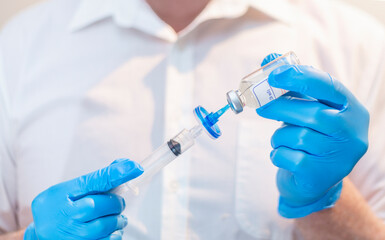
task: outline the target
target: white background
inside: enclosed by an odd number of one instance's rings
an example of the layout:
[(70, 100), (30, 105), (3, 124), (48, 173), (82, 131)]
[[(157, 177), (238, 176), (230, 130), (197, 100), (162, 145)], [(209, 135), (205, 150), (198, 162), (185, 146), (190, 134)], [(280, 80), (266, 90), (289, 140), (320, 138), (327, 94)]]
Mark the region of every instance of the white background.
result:
[[(2, 27), (5, 23), (8, 20), (15, 14), (16, 14), (24, 8), (42, 0), (0, 0), (0, 27)], [(340, 1), (344, 1), (352, 4), (368, 12), (374, 16), (379, 20), (385, 25), (385, 0), (338, 0)]]

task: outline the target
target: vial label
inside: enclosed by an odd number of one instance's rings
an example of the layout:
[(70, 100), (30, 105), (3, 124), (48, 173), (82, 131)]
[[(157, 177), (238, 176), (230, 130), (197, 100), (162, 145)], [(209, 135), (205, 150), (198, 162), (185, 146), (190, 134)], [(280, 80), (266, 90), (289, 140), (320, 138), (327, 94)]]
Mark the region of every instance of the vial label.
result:
[(281, 96), (287, 92), (289, 92), (286, 90), (272, 87), (268, 82), (268, 78), (265, 78), (265, 79), (256, 84), (252, 87), (252, 92), (256, 99), (260, 107)]

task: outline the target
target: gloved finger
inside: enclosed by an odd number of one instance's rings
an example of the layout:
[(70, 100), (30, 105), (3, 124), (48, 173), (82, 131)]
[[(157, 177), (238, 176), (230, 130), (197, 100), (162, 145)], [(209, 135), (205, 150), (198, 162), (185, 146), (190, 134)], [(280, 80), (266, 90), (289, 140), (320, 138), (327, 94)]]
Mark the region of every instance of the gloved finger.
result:
[(35, 226), (33, 222), (26, 228), (24, 235), (24, 240), (38, 240), (35, 229)]
[(290, 204), (293, 207), (302, 206), (308, 204), (314, 197), (313, 193), (310, 191), (304, 190), (306, 189), (299, 185), (298, 180), (296, 177), (296, 174), (293, 173), (284, 169), (280, 168), (277, 173), (276, 177), (277, 181), (277, 187), (280, 193), (280, 196), (286, 198), (290, 199), (293, 196), (300, 196), (302, 197), (298, 199)]
[(115, 194), (109, 193), (107, 194), (89, 195), (78, 200), (74, 201), (70, 209), (69, 213), (72, 219), (74, 219), (80, 222), (88, 222), (95, 219), (106, 216), (111, 215), (118, 215), (124, 210), (125, 206), (125, 200), (121, 197)]
[(117, 231), (116, 231), (109, 236), (104, 238), (98, 239), (101, 240), (121, 240), (123, 235), (123, 231), (121, 230)]
[(323, 156), (329, 154), (336, 148), (336, 144), (340, 144), (339, 140), (332, 137), (313, 130), (309, 128), (296, 126), (289, 124), (290, 125), (285, 125), (275, 131), (271, 139), (271, 144), (274, 149), (281, 147), (286, 147), (291, 149), (303, 151), (312, 155)]
[(332, 78), (328, 73), (321, 71), (309, 66), (299, 65), (283, 65), (270, 73), (268, 81), (273, 87), (280, 88), (305, 94), (322, 101), (327, 105), (335, 108), (340, 109), (347, 104), (347, 98), (353, 95), (338, 81)]
[(261, 64), (261, 68), (262, 67), (274, 60), (279, 57), (283, 55), (282, 54), (272, 53), (270, 54), (264, 58)]
[(114, 215), (112, 216), (108, 216), (96, 219), (85, 224), (86, 229), (88, 234), (87, 237), (91, 239), (100, 239), (108, 237), (116, 231), (120, 230), (127, 226), (127, 219), (125, 216), (121, 215)]
[(299, 126), (311, 128), (312, 129), (325, 134), (330, 135), (345, 128), (344, 121), (340, 121), (339, 114), (339, 110), (331, 108), (317, 101), (300, 99), (287, 96), (283, 96), (258, 109), (257, 108), (257, 113), (264, 118), (272, 119)]
[(273, 164), (279, 168), (281, 168), (289, 171), (293, 173), (296, 173), (299, 168), (300, 168), (302, 163), (306, 157), (306, 153), (302, 151), (292, 149), (285, 147), (279, 147), (277, 148), (272, 150), (270, 156), (270, 158)]
[(80, 177), (76, 179), (72, 180), (73, 190), (70, 197), (74, 200), (78, 199), (86, 195), (106, 192), (117, 187), (122, 184), (139, 176), (143, 173), (143, 168), (137, 163), (133, 161), (127, 159), (114, 163), (107, 167)]
[(124, 158), (119, 158), (121, 159), (117, 159), (113, 161), (110, 165), (116, 164), (122, 162), (129, 160), (130, 159)]
[[(312, 197), (316, 193), (325, 193), (330, 187), (334, 185), (342, 179), (341, 176), (346, 176), (352, 169), (355, 165), (347, 162), (336, 168), (330, 168), (335, 165), (334, 162), (342, 159), (328, 156), (317, 156), (305, 153), (305, 152), (284, 147), (280, 147), (273, 150), (271, 154), (271, 159), (274, 165), (278, 166), (281, 169), (285, 169), (293, 174), (293, 187), (301, 190), (295, 193), (303, 197), (307, 196)], [(280, 181), (283, 181), (281, 177)]]

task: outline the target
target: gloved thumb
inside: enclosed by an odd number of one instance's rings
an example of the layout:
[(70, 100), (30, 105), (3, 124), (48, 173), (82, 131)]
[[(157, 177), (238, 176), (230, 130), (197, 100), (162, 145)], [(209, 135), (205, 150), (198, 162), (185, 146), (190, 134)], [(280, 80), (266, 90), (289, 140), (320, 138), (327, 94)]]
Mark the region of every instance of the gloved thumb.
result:
[(71, 181), (73, 185), (72, 187), (71, 196), (72, 200), (78, 199), (86, 195), (95, 194), (109, 191), (128, 181), (129, 181), (139, 176), (143, 173), (143, 168), (137, 163), (133, 161), (126, 159), (120, 159), (115, 161), (107, 167), (85, 175)]

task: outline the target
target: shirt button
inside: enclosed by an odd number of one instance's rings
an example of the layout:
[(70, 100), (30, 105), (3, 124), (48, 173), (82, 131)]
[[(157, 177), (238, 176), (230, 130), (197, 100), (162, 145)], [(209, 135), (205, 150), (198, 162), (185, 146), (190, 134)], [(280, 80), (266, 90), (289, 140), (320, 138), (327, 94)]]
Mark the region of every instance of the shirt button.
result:
[(183, 51), (186, 45), (184, 41), (180, 40), (178, 40), (175, 45), (176, 45), (176, 49), (179, 51)]
[(229, 213), (225, 213), (221, 215), (221, 220), (224, 221), (230, 217), (231, 215)]
[(169, 187), (170, 192), (175, 193), (178, 191), (179, 187), (179, 183), (175, 180), (171, 181), (170, 180)]

